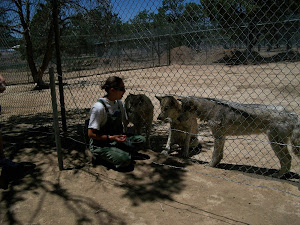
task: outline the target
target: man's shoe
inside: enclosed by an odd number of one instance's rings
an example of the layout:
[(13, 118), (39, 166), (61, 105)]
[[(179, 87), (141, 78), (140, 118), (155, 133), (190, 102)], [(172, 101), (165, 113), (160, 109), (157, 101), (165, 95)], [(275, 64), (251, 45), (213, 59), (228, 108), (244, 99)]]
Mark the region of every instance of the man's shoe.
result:
[(4, 177), (3, 178), (1, 174), (0, 179), (0, 189), (4, 189), (4, 190), (8, 189), (8, 182)]
[(116, 171), (121, 172), (132, 172), (134, 169), (134, 165), (132, 162), (131, 164), (125, 167), (120, 167), (115, 169)]
[(6, 158), (4, 158), (0, 160), (0, 167), (6, 167), (15, 169), (16, 168), (20, 167), (20, 164), (12, 161)]
[(140, 153), (137, 153), (133, 154), (133, 160), (149, 160), (150, 158), (150, 156), (146, 154)]
[(93, 167), (96, 167), (97, 163), (97, 160), (95, 156), (91, 156), (91, 163)]

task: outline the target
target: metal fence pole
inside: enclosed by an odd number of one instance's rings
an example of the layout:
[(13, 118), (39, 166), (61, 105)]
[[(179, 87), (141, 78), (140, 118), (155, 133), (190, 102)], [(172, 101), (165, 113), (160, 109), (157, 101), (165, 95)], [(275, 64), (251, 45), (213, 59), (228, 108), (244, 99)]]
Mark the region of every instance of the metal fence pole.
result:
[(59, 128), (58, 117), (57, 104), (55, 87), (54, 70), (52, 66), (50, 69), (49, 67), (49, 76), (51, 92), (52, 105), (53, 115), (53, 126), (55, 134), (55, 140), (56, 144), (58, 161), (59, 169), (62, 170), (63, 170), (63, 159), (62, 155), (61, 144)]
[(55, 36), (56, 57), (57, 63), (57, 69), (59, 85), (60, 101), (61, 111), (62, 123), (63, 131), (66, 132), (67, 132), (66, 118), (65, 112), (64, 95), (63, 90), (62, 71), (61, 64), (60, 45), (60, 39), (58, 21), (58, 10), (57, 0), (53, 0), (53, 20)]
[(118, 56), (117, 54), (118, 63), (118, 67), (120, 71), (121, 67), (121, 54), (120, 41), (115, 42), (117, 43), (117, 48)]
[(155, 39), (151, 39), (150, 43), (151, 41), (151, 50), (152, 64), (153, 68), (155, 66), (154, 51), (154, 49)]
[(170, 39), (170, 35), (168, 35), (167, 38), (167, 66), (170, 66), (171, 62), (171, 50)]

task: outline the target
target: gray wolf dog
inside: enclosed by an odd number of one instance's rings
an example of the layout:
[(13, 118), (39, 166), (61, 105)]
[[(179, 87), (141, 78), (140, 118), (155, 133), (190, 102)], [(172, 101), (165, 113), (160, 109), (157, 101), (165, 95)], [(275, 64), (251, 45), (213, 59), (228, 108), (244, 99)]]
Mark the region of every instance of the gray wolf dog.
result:
[(214, 143), (214, 151), (209, 165), (214, 167), (220, 162), (223, 157), (223, 150), (226, 136), (235, 135), (246, 135), (264, 133), (268, 136), (269, 141), (272, 148), (280, 162), (281, 168), (278, 173), (273, 176), (277, 177), (281, 177), (290, 170), (292, 158), (288, 150), (287, 146), (289, 139), (291, 142), (293, 151), (299, 158), (300, 154), (300, 122), (299, 115), (287, 111), (281, 106), (264, 105), (254, 104), (242, 104), (229, 101), (206, 98), (187, 97), (182, 100), (182, 113), (179, 117), (179, 120), (185, 121), (191, 118), (198, 117), (200, 120), (207, 121), (215, 140)]
[(150, 134), (152, 125), (153, 117), (154, 107), (151, 101), (147, 96), (143, 94), (139, 94), (135, 95), (133, 94), (129, 94), (125, 100), (125, 108), (128, 116), (129, 122), (133, 123), (134, 127), (134, 133), (137, 134), (142, 134), (142, 130), (143, 126), (145, 128), (146, 138), (146, 147), (150, 149)]
[[(189, 157), (189, 147), (197, 147), (199, 144), (198, 136), (197, 135), (199, 131), (196, 117), (190, 119), (183, 122), (178, 121), (178, 117), (182, 111), (181, 104), (172, 96), (161, 96), (163, 97), (156, 96), (160, 103), (161, 112), (158, 117), (159, 120), (166, 121), (170, 122), (170, 127), (167, 144), (166, 145), (165, 150), (162, 151), (162, 154), (168, 154), (172, 150), (180, 148), (182, 149), (182, 157)], [(187, 132), (192, 134), (187, 148), (184, 148), (185, 143), (187, 136)]]

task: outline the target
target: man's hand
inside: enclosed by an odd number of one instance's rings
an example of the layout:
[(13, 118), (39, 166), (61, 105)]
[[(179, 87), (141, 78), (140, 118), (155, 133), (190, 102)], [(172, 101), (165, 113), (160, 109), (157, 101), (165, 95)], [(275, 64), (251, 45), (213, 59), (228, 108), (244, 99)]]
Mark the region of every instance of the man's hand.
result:
[(119, 142), (123, 142), (126, 141), (126, 135), (113, 135), (113, 137), (112, 135), (110, 139), (113, 141)]

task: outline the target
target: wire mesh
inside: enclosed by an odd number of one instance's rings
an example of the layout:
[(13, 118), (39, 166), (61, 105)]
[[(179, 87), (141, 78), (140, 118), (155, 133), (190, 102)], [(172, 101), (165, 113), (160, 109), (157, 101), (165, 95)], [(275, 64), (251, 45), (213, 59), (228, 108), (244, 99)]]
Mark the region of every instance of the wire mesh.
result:
[[(160, 103), (155, 96), (173, 96), (181, 99), (188, 96), (228, 100), (243, 104), (261, 104), (273, 106), (280, 105), (299, 117), (300, 88), (299, 67), (300, 54), (299, 49), (299, 1), (248, 2), (242, 1), (162, 1), (147, 0), (130, 2), (128, 1), (59, 1), (59, 19), (65, 108), (68, 129), (72, 131), (70, 137), (80, 142), (84, 142), (84, 120), (88, 118), (90, 108), (97, 99), (105, 94), (99, 87), (110, 76), (115, 75), (123, 78), (127, 89), (124, 99), (130, 94), (144, 94), (150, 98), (154, 106), (154, 114), (151, 143), (155, 152), (164, 151), (168, 134), (168, 124), (156, 119), (161, 112)], [(2, 119), (6, 120), (13, 116), (41, 113), (51, 113), (50, 90), (32, 91), (38, 81), (37, 76), (43, 74), (42, 80), (48, 83), (48, 66), (56, 63), (51, 15), (52, 5), (50, 1), (31, 1), (32, 13), (28, 18), (31, 27), (27, 30), (25, 25), (20, 23), (20, 18), (14, 12), (16, 8), (15, 1), (3, 1), (0, 6), (5, 10), (5, 17), (0, 20), (5, 32), (0, 34), (1, 52), (0, 72), (6, 79), (8, 90), (1, 95)], [(244, 171), (252, 171), (265, 175), (270, 175), (281, 166), (266, 136), (267, 128), (260, 128), (260, 135), (227, 136), (224, 148), (224, 155), (219, 167)], [(190, 157), (194, 162), (205, 163), (211, 161), (215, 140), (207, 121), (202, 121), (197, 118), (198, 136), (201, 149), (190, 150)], [(292, 161), (289, 178), (297, 178), (299, 171), (299, 158), (292, 152)], [(32, 41), (31, 57), (28, 47), (28, 36)], [(293, 144), (285, 143), (290, 151)], [(295, 119), (294, 124), (299, 124), (299, 119)], [(34, 65), (28, 58), (34, 59)], [(26, 15), (26, 7), (22, 11)], [(176, 152), (181, 154), (182, 149)]]

